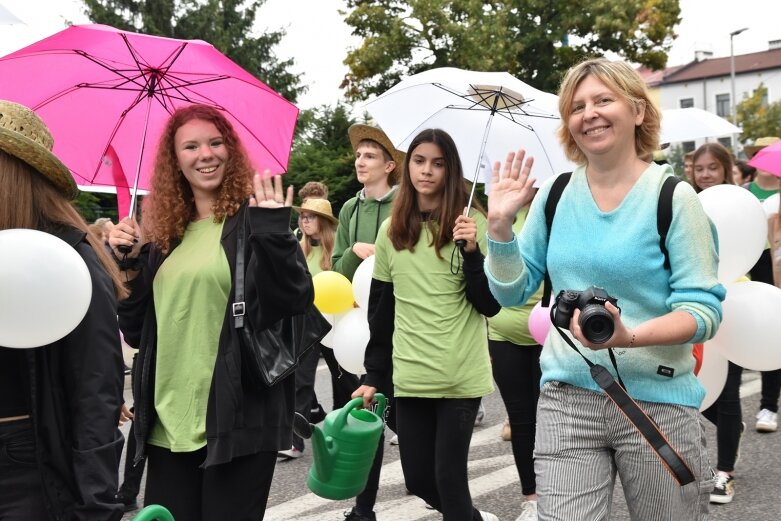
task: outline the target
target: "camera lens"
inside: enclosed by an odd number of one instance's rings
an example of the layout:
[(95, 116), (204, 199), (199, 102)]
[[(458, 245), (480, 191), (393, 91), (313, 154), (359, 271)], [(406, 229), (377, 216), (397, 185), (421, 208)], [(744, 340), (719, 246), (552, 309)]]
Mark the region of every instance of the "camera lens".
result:
[(584, 307), (580, 316), (579, 324), (586, 339), (595, 344), (599, 344), (607, 342), (612, 336), (614, 332), (614, 322), (612, 316), (603, 305), (592, 304)]

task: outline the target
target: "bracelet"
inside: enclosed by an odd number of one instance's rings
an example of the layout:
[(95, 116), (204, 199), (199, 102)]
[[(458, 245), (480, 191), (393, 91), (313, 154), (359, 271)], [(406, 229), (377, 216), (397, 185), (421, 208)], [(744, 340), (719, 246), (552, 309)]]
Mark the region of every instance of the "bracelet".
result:
[(636, 338), (636, 335), (634, 331), (632, 331), (632, 337), (630, 342), (627, 347), (628, 348), (632, 348)]

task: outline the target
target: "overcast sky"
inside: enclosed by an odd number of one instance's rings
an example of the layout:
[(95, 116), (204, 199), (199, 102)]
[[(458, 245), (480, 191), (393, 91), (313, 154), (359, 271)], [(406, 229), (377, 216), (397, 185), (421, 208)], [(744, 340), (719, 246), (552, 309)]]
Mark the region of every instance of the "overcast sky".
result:
[[(348, 69), (341, 63), (347, 50), (359, 42), (353, 37), (338, 11), (344, 4), (343, 0), (268, 0), (258, 13), (256, 30), (284, 28), (288, 33), (276, 50), (280, 58), (293, 57), (296, 63), (294, 72), (302, 75), (303, 82), (309, 85), (309, 92), (298, 100), (302, 108), (337, 102), (342, 92), (337, 88)], [(671, 51), (668, 65), (682, 64), (693, 60), (695, 49), (713, 50), (715, 56), (729, 56), (730, 48), (729, 32), (745, 27), (750, 29), (734, 38), (735, 55), (767, 50), (769, 40), (781, 39), (781, 0), (680, 0), (683, 21), (676, 29), (678, 36)], [(0, 0), (0, 4), (24, 21), (25, 25), (0, 25), (0, 56), (6, 54), (63, 29), (68, 21), (75, 23), (88, 23), (80, 0)]]

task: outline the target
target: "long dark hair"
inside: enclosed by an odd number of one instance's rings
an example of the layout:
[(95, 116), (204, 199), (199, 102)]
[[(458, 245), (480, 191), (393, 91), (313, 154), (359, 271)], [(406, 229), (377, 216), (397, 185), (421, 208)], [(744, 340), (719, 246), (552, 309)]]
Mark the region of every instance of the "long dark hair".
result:
[[(456, 219), (463, 211), (468, 202), (469, 194), (463, 175), (463, 168), (456, 145), (448, 133), (440, 129), (427, 129), (422, 131), (413, 139), (406, 154), (402, 176), (398, 191), (393, 203), (392, 216), (388, 232), (389, 237), (395, 249), (399, 251), (406, 249), (412, 252), (420, 237), (423, 219), (418, 203), (417, 192), (412, 184), (409, 171), (409, 164), (414, 151), (420, 144), (431, 143), (436, 145), (441, 149), (445, 165), (445, 181), (438, 207), (431, 213), (430, 220), (426, 221), (432, 234), (431, 246), (435, 248), (437, 256), (441, 259), (440, 251), (449, 242), (453, 240), (452, 230)], [(478, 202), (474, 199), (473, 204), (478, 211), (484, 213)], [(436, 227), (431, 225), (434, 220), (438, 223)]]

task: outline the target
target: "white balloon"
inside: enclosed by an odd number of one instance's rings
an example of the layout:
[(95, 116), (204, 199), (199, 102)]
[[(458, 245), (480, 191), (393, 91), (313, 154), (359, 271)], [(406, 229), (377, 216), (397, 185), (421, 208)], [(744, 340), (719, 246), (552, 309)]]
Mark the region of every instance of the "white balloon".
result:
[(726, 285), (727, 295), (723, 305), (723, 319), (719, 329), (709, 345), (718, 349), (728, 360), (747, 369), (762, 371), (767, 371), (781, 368), (781, 349), (778, 344), (781, 337), (781, 321), (778, 316), (781, 305), (781, 289), (769, 284), (751, 281)]
[(331, 314), (321, 313), (326, 320), (332, 327), (326, 335), (321, 341), (321, 345), (329, 348), (333, 348), (333, 340), (335, 321), (336, 315)]
[(352, 282), (352, 286), (355, 300), (360, 308), (368, 309), (369, 295), (375, 260), (375, 256), (371, 255), (362, 262), (355, 271)]
[(365, 308), (357, 308), (349, 311), (339, 318), (334, 328), (334, 354), (337, 361), (348, 372), (359, 375), (365, 373), (364, 358), (366, 347), (370, 337), (369, 327)]
[(767, 236), (767, 217), (758, 199), (746, 189), (733, 185), (722, 184), (708, 188), (699, 193), (699, 198), (706, 213), (713, 223), (717, 231), (719, 246), (719, 257), (718, 280), (723, 283), (731, 283), (751, 269), (759, 258), (765, 247)]
[(779, 208), (781, 197), (778, 192), (763, 201), (761, 204), (768, 218), (775, 213), (779, 213)]
[(711, 341), (704, 344), (702, 352), (702, 363), (697, 377), (705, 389), (706, 394), (700, 407), (700, 411), (703, 411), (712, 405), (719, 397), (725, 385), (728, 372), (728, 361), (721, 353), (718, 349), (711, 345)]
[(50, 234), (30, 229), (10, 229), (0, 231), (0, 346), (12, 348), (31, 348), (46, 345), (61, 339), (77, 327), (84, 317), (90, 304), (92, 293), (92, 283), (88, 268), (81, 257), (69, 244)]

